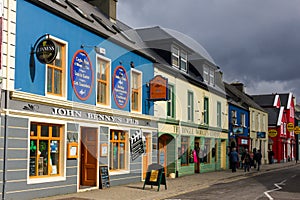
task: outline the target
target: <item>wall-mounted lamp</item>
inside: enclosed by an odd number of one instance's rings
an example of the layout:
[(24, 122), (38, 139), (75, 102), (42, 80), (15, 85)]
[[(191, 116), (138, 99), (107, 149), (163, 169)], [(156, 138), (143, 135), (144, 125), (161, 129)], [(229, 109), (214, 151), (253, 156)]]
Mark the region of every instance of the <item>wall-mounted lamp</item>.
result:
[(135, 66), (133, 61), (131, 61), (130, 64), (131, 68), (134, 68)]
[(89, 45), (83, 45), (82, 43), (81, 48), (93, 48), (94, 49), (96, 53), (104, 55), (106, 54), (106, 50), (103, 48), (95, 46)]

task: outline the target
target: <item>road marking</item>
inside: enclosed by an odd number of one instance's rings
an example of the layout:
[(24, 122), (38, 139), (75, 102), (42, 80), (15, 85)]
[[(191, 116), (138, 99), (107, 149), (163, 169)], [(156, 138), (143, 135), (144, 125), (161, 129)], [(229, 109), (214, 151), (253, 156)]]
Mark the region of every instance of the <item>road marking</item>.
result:
[(287, 181), (285, 180), (281, 181), (283, 182), (273, 184), (277, 187), (277, 188), (270, 190), (269, 190), (263, 193), (268, 197), (269, 200), (275, 200), (271, 197), (272, 196), (268, 194), (274, 191), (280, 190), (283, 188), (279, 186), (281, 185), (285, 185), (283, 184)]

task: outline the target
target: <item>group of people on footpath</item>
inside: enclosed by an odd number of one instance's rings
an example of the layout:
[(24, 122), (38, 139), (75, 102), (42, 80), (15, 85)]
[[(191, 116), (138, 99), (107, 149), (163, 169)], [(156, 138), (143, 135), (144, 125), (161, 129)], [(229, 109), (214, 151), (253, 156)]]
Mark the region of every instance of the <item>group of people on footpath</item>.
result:
[(245, 172), (249, 172), (251, 167), (257, 168), (257, 171), (261, 170), (260, 169), (262, 157), (261, 151), (258, 149), (257, 151), (255, 147), (252, 152), (251, 150), (249, 153), (248, 149), (245, 149), (241, 155), (241, 163), (240, 161), (240, 157), (235, 147), (234, 147), (230, 153), (229, 154), (230, 168), (231, 166), (232, 172), (236, 172), (236, 169), (239, 167), (243, 169), (244, 169)]

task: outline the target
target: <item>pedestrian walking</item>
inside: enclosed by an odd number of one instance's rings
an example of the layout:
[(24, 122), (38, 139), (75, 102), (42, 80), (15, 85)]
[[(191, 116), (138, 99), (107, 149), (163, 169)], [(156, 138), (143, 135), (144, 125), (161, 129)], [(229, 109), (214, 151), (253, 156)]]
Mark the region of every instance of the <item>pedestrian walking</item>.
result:
[(236, 148), (233, 148), (231, 153), (230, 154), (230, 158), (232, 171), (233, 173), (236, 172), (237, 162), (238, 164), (239, 158), (237, 151), (236, 153)]
[(245, 156), (243, 162), (244, 160), (243, 166), (244, 164), (244, 169), (245, 173), (247, 170), (249, 172), (250, 171), (251, 159), (250, 155), (247, 148), (246, 150), (245, 148)]
[(268, 151), (268, 156), (269, 164), (273, 164), (274, 153), (270, 148)]
[(257, 171), (261, 170), (260, 169), (262, 156), (261, 152), (258, 148), (256, 155), (255, 153), (255, 157), (257, 165)]

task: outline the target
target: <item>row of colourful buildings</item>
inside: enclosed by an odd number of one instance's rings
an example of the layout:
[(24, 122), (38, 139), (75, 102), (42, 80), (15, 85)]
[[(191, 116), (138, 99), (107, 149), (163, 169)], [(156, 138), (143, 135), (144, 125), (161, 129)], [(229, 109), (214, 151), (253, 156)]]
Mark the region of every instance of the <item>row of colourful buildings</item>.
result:
[[(221, 69), (206, 50), (198, 43), (184, 34), (158, 26), (138, 29), (134, 29), (119, 21), (116, 17), (117, 0), (1, 0), (1, 83), (0, 179), (2, 199), (30, 199), (96, 189), (145, 180), (147, 169), (150, 164), (157, 163), (163, 167), (167, 176), (178, 177), (186, 175), (229, 169), (228, 154), (234, 146), (241, 153), (246, 149), (261, 149), (263, 156), (263, 163), (268, 163), (268, 152), (273, 149), (275, 162), (288, 162), (296, 159), (298, 144), (295, 133), (299, 133), (295, 119), (295, 99), (292, 93), (261, 95), (252, 96), (245, 93), (242, 83), (227, 83), (223, 81)], [(102, 176), (106, 169), (110, 172), (104, 183)]]

